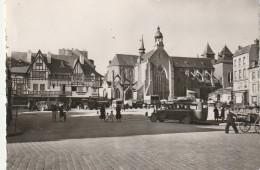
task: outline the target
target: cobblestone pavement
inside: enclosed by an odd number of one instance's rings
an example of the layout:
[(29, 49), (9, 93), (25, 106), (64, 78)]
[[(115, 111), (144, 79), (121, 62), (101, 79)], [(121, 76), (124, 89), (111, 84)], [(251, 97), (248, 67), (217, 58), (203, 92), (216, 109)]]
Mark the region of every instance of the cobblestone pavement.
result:
[(222, 132), (195, 132), (193, 133), (183, 133), (152, 135), (146, 135), (123, 137), (90, 138), (80, 139), (68, 139), (57, 141), (14, 143), (7, 144), (8, 159), (7, 160), (7, 169), (59, 169), (63, 170), (82, 169), (143, 169), (205, 169), (205, 170), (212, 169), (254, 169), (256, 170), (260, 168), (260, 136), (254, 133), (244, 134), (236, 134), (232, 133), (228, 135)]

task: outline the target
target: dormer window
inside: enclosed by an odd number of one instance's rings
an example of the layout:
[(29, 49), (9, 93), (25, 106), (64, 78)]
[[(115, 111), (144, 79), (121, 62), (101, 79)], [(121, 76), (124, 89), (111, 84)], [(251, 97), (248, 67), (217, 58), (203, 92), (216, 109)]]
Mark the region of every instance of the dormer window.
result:
[(61, 61), (60, 66), (60, 68), (65, 68), (65, 66), (63, 62), (64, 61)]
[(188, 65), (189, 65), (189, 62), (188, 61), (184, 61), (185, 64)]

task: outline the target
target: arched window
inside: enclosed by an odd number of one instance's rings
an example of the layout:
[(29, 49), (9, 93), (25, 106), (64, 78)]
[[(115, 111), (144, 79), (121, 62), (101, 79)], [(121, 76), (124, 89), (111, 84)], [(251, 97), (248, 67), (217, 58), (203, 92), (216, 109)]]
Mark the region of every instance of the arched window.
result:
[(115, 92), (115, 98), (118, 99), (120, 98), (120, 93), (119, 89), (116, 89)]
[(129, 75), (129, 79), (132, 83), (133, 79), (133, 70), (130, 70)]

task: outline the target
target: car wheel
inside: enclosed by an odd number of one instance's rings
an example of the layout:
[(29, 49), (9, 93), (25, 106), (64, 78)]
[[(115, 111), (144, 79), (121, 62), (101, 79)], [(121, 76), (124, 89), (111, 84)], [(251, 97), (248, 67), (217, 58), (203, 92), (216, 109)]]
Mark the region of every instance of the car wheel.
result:
[(156, 122), (157, 120), (157, 116), (153, 114), (154, 115), (151, 115), (150, 119), (152, 122)]

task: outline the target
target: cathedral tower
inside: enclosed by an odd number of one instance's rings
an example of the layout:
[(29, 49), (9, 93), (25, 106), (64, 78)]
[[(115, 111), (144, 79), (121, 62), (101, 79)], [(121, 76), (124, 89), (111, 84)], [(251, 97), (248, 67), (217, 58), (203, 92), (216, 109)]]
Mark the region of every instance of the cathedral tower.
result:
[(164, 48), (163, 40), (163, 36), (161, 32), (160, 33), (160, 28), (158, 25), (157, 31), (155, 35), (155, 49), (162, 48)]

